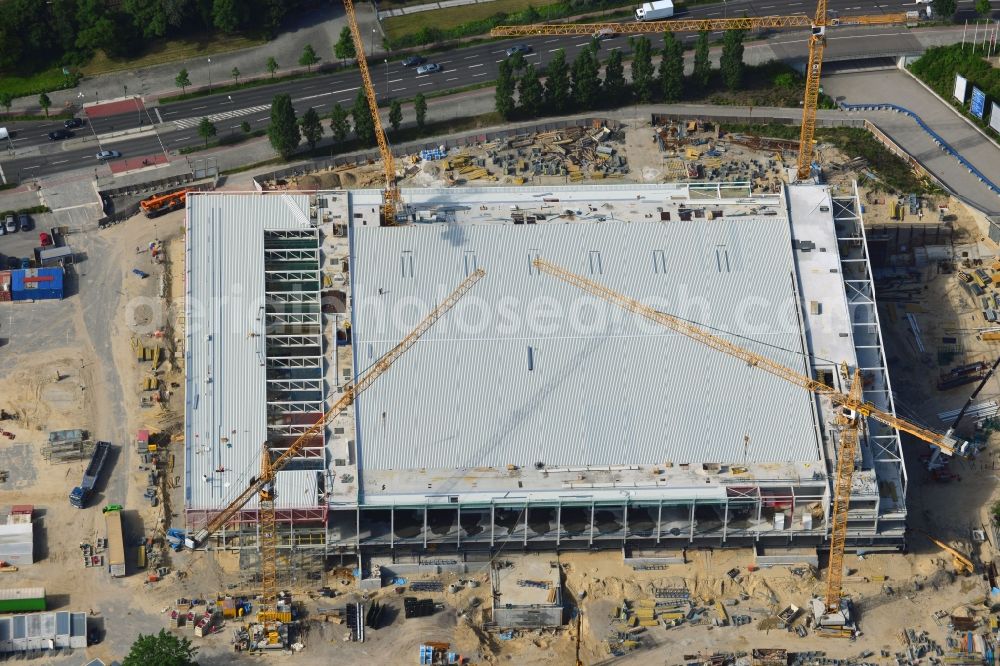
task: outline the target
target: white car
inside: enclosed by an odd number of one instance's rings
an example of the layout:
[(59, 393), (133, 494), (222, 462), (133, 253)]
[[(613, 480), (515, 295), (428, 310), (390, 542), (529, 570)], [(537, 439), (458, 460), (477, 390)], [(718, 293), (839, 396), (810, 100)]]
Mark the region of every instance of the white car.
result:
[(118, 151), (112, 150), (103, 150), (96, 154), (96, 159), (103, 161), (109, 159), (120, 158), (122, 154)]
[(416, 71), (418, 75), (423, 75), (442, 71), (442, 66), (438, 64), (434, 63), (430, 63), (419, 66)]

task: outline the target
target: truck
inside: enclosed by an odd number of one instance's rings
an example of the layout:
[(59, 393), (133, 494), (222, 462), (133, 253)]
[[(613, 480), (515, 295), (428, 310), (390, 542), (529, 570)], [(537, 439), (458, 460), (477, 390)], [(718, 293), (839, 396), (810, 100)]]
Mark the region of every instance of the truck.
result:
[(646, 2), (635, 10), (635, 19), (638, 21), (646, 21), (666, 19), (673, 17), (674, 13), (674, 6), (672, 0), (656, 0), (653, 2)]
[(70, 505), (81, 509), (85, 508), (92, 493), (110, 452), (111, 444), (105, 441), (98, 441), (96, 445), (92, 456), (83, 475), (83, 479), (80, 485), (73, 488), (69, 496)]
[(107, 535), (109, 572), (112, 577), (125, 577), (125, 557), (124, 542), (121, 519), (121, 507), (117, 505), (116, 509), (105, 511)]

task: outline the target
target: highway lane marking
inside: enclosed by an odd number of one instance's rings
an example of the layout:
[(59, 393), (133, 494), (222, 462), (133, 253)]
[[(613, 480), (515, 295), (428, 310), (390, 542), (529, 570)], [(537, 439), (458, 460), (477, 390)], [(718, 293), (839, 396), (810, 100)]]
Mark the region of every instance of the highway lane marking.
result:
[(39, 168), (42, 165), (32, 165), (30, 166), (26, 166), (22, 167), (24, 170), (33, 169)]
[(175, 141), (182, 141), (187, 140), (191, 138), (191, 136), (186, 136), (184, 137), (176, 138)]
[(482, 63), (478, 63), (480, 64), (470, 65), (468, 68), (470, 69), (480, 67), (484, 66), (483, 65)]
[(452, 62), (451, 60), (447, 61), (440, 61), (438, 64), (444, 65), (442, 64), (448, 64)]
[(585, 42), (583, 43), (575, 44), (572, 46), (577, 47), (585, 46), (589, 45), (590, 42)]
[(420, 87), (432, 85), (432, 82), (425, 82), (427, 83), (422, 83), (418, 85), (422, 86)]
[(54, 161), (53, 161), (50, 163), (54, 165), (57, 164), (62, 164), (67, 162), (70, 160), (66, 159), (68, 160)]
[(472, 59), (478, 57), (475, 55), (470, 55), (463, 58), (465, 60)]
[(179, 112), (177, 110), (173, 110), (171, 111), (166, 111), (165, 110), (164, 115), (169, 115), (174, 114)]
[(710, 13), (706, 13), (705, 16), (716, 16), (720, 14), (720, 12), (712, 12)]
[(6, 186), (7, 182), (2, 168), (2, 165), (0, 165), (0, 181), (2, 181)]
[(204, 106), (196, 107), (192, 108), (192, 111), (195, 111), (207, 108), (209, 107), (206, 105)]
[(542, 43), (548, 44), (546, 43), (551, 43), (559, 41), (558, 37), (553, 39), (547, 40)]
[(554, 48), (556, 49), (551, 49), (547, 51), (550, 53), (555, 52), (563, 49), (559, 48)]
[(458, 80), (458, 77), (454, 77), (452, 78), (446, 79), (446, 83), (447, 82)]
[(400, 79), (390, 80), (387, 82), (390, 83), (390, 84), (399, 82), (403, 80), (401, 77)]
[(485, 76), (487, 73), (485, 72), (484, 72), (477, 74), (473, 75), (473, 77)]
[(506, 53), (506, 49), (500, 49), (502, 50), (492, 51), (492, 53)]

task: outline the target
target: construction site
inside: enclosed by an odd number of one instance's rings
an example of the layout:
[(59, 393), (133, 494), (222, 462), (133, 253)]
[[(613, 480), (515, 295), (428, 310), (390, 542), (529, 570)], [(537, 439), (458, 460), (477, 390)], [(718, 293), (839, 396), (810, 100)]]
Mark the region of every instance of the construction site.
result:
[[(164, 631), (191, 641), (202, 664), (261, 656), (280, 663), (553, 664), (706, 664), (711, 666), (993, 664), (1000, 644), (998, 441), (1000, 402), (1000, 223), (939, 186), (937, 178), (876, 128), (848, 119), (838, 126), (872, 133), (879, 160), (852, 154), (815, 134), (823, 35), (829, 23), (822, 2), (813, 29), (800, 137), (765, 136), (720, 114), (616, 114), (452, 136), (406, 154), (389, 146), (364, 57), (358, 63), (379, 143), (378, 155), (305, 172), (248, 174), (134, 197), (135, 220), (101, 226), (93, 260), (66, 269), (66, 300), (12, 302), (0, 325), (12, 352), (1, 357), (0, 414), (0, 578), (0, 652), (64, 663), (121, 659), (136, 636)], [(757, 18), (601, 24), (612, 31), (721, 29)], [(584, 34), (595, 25), (566, 24), (497, 34)], [(913, 191), (891, 187), (886, 163), (912, 176)], [(363, 39), (347, 1), (353, 44), (363, 57)]]

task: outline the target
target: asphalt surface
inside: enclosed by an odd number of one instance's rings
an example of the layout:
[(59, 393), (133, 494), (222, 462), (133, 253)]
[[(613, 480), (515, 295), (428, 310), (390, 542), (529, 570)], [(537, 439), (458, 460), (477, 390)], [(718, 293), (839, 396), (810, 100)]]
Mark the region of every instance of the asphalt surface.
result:
[[(91, 119), (68, 141), (49, 141), (47, 133), (62, 127), (62, 120), (44, 123), (16, 123), (6, 155), (0, 154), (0, 182), (20, 182), (27, 178), (93, 167), (96, 175), (109, 167), (95, 158), (97, 151), (108, 148), (122, 152), (122, 158), (141, 166), (142, 160), (202, 143), (196, 127), (203, 116), (215, 123), (219, 136), (241, 132), (240, 125), (246, 121), (252, 129), (264, 129), (269, 121), (269, 105), (275, 94), (290, 93), (298, 115), (313, 106), (321, 115), (330, 113), (335, 103), (350, 108), (362, 84), (356, 69), (336, 73), (283, 82), (141, 109), (138, 103), (134, 112)], [(591, 39), (577, 36), (549, 36), (482, 43), (428, 56), (428, 61), (442, 65), (443, 71), (421, 76), (398, 60), (370, 66), (373, 82), (380, 100), (405, 98), (494, 80), (509, 45), (526, 44), (533, 50), (525, 58), (541, 70), (560, 48), (570, 62)], [(846, 57), (857, 52), (873, 52), (905, 44), (910, 51), (917, 47), (908, 29), (884, 26), (875, 28), (838, 28), (830, 31), (826, 58)], [(721, 4), (697, 6), (677, 16), (695, 18), (782, 15), (811, 12), (813, 3), (805, 0), (736, 0)], [(919, 7), (915, 3), (885, 2), (864, 8), (856, 0), (830, 0), (829, 9), (832, 15), (895, 13)], [(795, 57), (805, 54), (807, 31), (779, 31), (766, 35), (776, 57)], [(619, 36), (602, 42), (601, 59), (617, 48), (629, 54), (627, 38)], [(686, 40), (694, 40), (696, 35), (683, 35)]]

